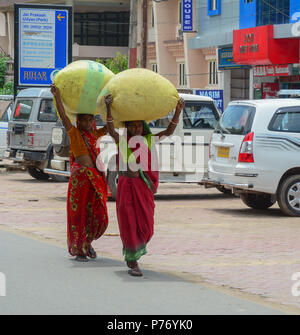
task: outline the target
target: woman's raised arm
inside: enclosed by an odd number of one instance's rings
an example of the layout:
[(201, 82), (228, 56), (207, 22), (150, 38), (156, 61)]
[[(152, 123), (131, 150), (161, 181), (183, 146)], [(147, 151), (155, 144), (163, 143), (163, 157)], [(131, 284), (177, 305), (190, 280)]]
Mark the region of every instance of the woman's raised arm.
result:
[(105, 101), (105, 102), (107, 110), (107, 120), (106, 118), (107, 125), (107, 129), (111, 137), (115, 140), (116, 144), (120, 143), (119, 142), (119, 135), (115, 130), (112, 114), (111, 116), (111, 105), (113, 100), (111, 95), (108, 95), (104, 97)]
[(181, 97), (177, 104), (175, 112), (172, 120), (169, 124), (166, 130), (163, 131), (157, 134), (155, 134), (155, 137), (159, 137), (159, 139), (163, 138), (164, 137), (171, 136), (174, 132), (178, 123), (179, 123), (179, 117), (181, 113), (185, 106), (185, 102)]
[(66, 131), (68, 131), (72, 128), (72, 124), (68, 116), (66, 115), (62, 102), (59, 89), (53, 84), (51, 86), (51, 93), (52, 93), (54, 97), (56, 102), (56, 106), (60, 117), (62, 121), (64, 128), (65, 126)]

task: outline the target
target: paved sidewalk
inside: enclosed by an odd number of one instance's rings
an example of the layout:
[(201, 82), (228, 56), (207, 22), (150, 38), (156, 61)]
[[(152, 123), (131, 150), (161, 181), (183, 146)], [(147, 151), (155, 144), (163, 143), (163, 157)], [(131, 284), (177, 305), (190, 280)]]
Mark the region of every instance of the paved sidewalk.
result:
[[(291, 313), (300, 313), (300, 298), (292, 295), (292, 286), (297, 283), (291, 279), (293, 274), (300, 271), (300, 219), (283, 216), (277, 206), (267, 211), (256, 211), (246, 208), (238, 197), (228, 198), (214, 189), (206, 190), (197, 185), (189, 185), (181, 186), (173, 184), (161, 184), (156, 201), (155, 234), (148, 248), (148, 254), (141, 261), (141, 267), (174, 272), (183, 276), (215, 286), (237, 295), (241, 294), (249, 299), (270, 305), (274, 304), (278, 307)], [(25, 173), (1, 174), (0, 175), (0, 224), (7, 228), (24, 232), (65, 246), (66, 236), (66, 197), (67, 183), (38, 182)], [(110, 222), (106, 235), (93, 244), (100, 255), (112, 257), (117, 260), (122, 260), (122, 247), (118, 231), (114, 202), (108, 202)]]

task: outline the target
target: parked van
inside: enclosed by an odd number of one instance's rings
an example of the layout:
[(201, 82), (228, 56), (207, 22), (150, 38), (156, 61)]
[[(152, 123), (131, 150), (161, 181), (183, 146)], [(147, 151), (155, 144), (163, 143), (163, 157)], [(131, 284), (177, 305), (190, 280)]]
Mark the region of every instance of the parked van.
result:
[[(209, 153), (209, 142), (213, 131), (220, 117), (220, 113), (216, 107), (214, 101), (209, 97), (187, 94), (179, 94), (185, 100), (186, 104), (173, 137), (167, 138), (157, 144), (157, 150), (159, 154), (160, 169), (160, 182), (189, 183), (200, 183), (207, 171), (207, 165)], [(51, 168), (47, 168), (44, 172), (65, 176), (69, 176), (69, 144), (68, 137), (63, 127), (60, 122), (53, 128), (52, 135), (52, 143), (55, 155), (51, 162)], [(115, 198), (117, 189), (118, 173), (116, 168), (117, 148), (111, 137), (107, 135), (102, 138), (100, 143), (101, 155), (106, 171), (108, 183), (112, 192), (112, 196)], [(152, 121), (149, 125), (153, 134), (157, 133), (166, 128), (173, 116), (173, 111), (167, 117)], [(97, 126), (103, 126), (104, 122), (99, 117), (96, 121)]]
[(53, 152), (51, 140), (52, 129), (57, 121), (57, 114), (53, 102), (53, 97), (49, 88), (30, 88), (20, 91), (16, 98), (12, 116), (8, 124), (8, 131), (7, 135), (8, 147), (4, 154), (5, 157), (27, 167), (30, 175), (34, 178), (42, 180), (46, 180), (50, 177), (58, 181), (64, 180), (56, 175), (51, 176), (43, 171), (46, 168), (53, 157)]
[(8, 122), (10, 119), (12, 114), (13, 104), (13, 96), (11, 95), (0, 95), (0, 159), (7, 148), (7, 138)]

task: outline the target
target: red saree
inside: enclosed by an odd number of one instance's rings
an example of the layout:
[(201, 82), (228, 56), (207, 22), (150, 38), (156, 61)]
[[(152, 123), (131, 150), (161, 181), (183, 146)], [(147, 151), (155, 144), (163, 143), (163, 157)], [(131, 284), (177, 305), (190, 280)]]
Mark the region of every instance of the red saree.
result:
[[(95, 168), (90, 168), (82, 166), (74, 162), (74, 157), (71, 156), (70, 160), (71, 166), (71, 175), (69, 183), (67, 201), (67, 219), (68, 223), (67, 230), (68, 252), (73, 256), (82, 255), (88, 256), (92, 241), (101, 237), (107, 228), (108, 224), (108, 219), (106, 203), (107, 201), (107, 185), (104, 173)], [(97, 157), (101, 150), (96, 147), (97, 137), (90, 133), (80, 131), (85, 142), (91, 157), (95, 164)]]
[[(136, 156), (136, 161), (140, 167), (140, 178), (132, 178), (124, 176), (121, 171), (118, 183), (116, 204), (118, 223), (120, 232), (120, 236), (123, 244), (123, 254), (126, 261), (137, 261), (142, 256), (147, 253), (146, 246), (152, 237), (154, 232), (154, 194), (158, 186), (158, 167), (152, 164), (151, 158), (151, 146), (141, 142), (139, 147), (147, 151), (148, 160), (144, 161)], [(146, 133), (144, 137), (146, 143), (151, 139), (151, 135)], [(129, 151), (135, 154), (136, 148), (129, 147)], [(153, 146), (152, 151), (156, 149)]]

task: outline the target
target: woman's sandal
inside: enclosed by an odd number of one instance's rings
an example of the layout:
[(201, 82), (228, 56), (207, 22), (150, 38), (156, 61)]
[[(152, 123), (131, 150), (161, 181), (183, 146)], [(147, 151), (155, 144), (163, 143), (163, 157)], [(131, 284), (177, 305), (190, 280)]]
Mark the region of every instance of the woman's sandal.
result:
[(127, 265), (130, 269), (129, 271), (128, 269), (128, 274), (130, 274), (132, 276), (136, 276), (140, 277), (144, 275), (143, 274), (139, 268), (138, 265), (137, 261), (126, 261)]
[(131, 268), (133, 269), (128, 270), (128, 274), (132, 276), (136, 276), (139, 277), (143, 276), (143, 274), (139, 268), (137, 267), (135, 268)]
[(88, 260), (86, 256), (84, 255), (77, 255), (75, 259), (76, 261), (81, 262), (88, 262)]
[(89, 257), (92, 259), (93, 259), (97, 258), (97, 254), (96, 252), (92, 246), (91, 245), (87, 255)]
[(138, 265), (137, 261), (128, 261), (126, 262), (128, 267), (131, 269), (138, 267)]

